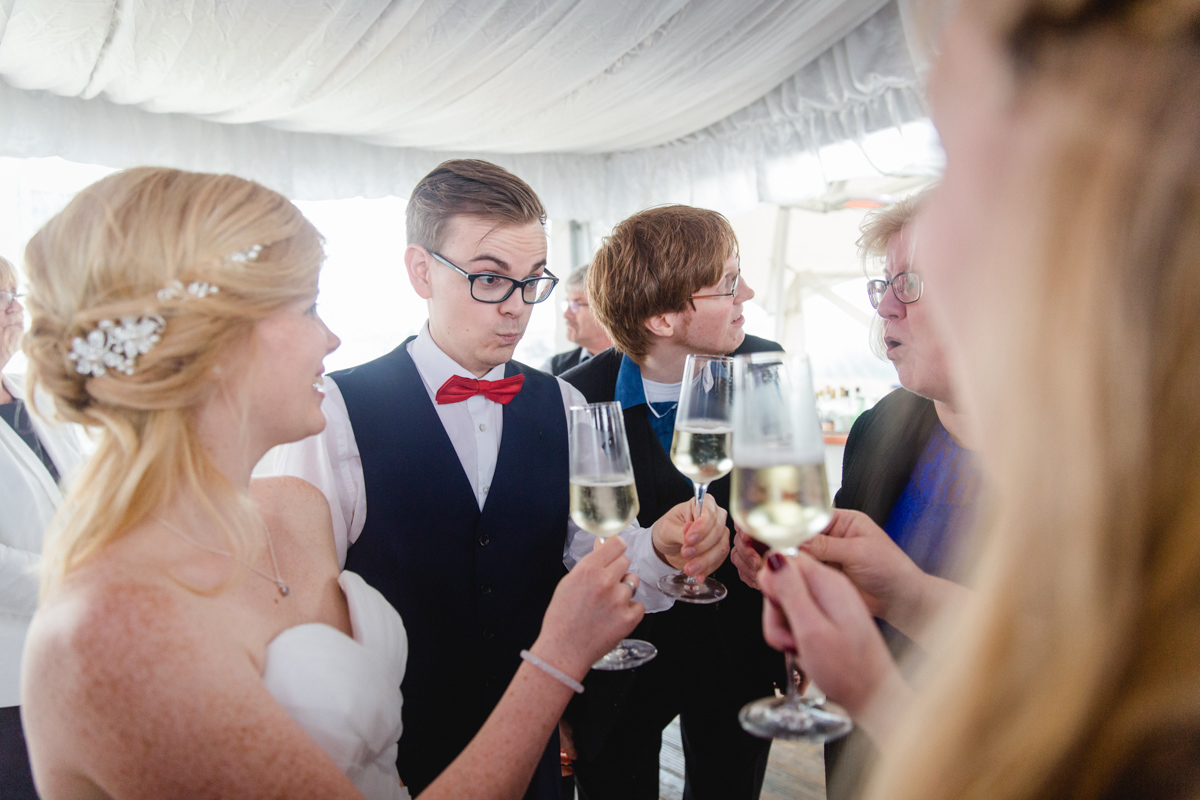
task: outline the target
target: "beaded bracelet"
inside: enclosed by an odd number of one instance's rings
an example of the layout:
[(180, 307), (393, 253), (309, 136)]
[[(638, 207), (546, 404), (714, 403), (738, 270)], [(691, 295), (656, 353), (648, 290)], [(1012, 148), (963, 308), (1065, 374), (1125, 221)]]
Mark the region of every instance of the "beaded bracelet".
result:
[(529, 662), (543, 671), (561, 682), (573, 690), (576, 694), (584, 692), (584, 686), (554, 666), (542, 660), (527, 650), (520, 650), (520, 657), (524, 660)]

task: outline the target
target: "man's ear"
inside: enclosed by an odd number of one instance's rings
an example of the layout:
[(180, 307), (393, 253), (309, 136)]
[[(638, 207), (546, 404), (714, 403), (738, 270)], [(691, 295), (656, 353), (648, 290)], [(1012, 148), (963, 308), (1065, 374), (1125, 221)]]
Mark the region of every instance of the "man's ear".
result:
[(404, 254), (404, 260), (411, 284), (419, 297), (427, 300), (431, 298), (432, 294), (430, 275), (433, 260), (426, 249), (418, 245), (412, 244), (407, 247)]
[(680, 312), (672, 312), (665, 314), (653, 316), (644, 323), (646, 328), (652, 335), (664, 339), (669, 339), (682, 329), (684, 313)]

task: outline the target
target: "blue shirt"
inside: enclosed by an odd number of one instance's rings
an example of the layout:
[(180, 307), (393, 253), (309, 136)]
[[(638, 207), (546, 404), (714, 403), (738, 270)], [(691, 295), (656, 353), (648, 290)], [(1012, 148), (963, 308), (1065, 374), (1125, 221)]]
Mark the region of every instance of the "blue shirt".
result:
[(884, 526), (885, 531), (924, 572), (941, 576), (948, 566), (947, 558), (952, 552), (958, 534), (975, 501), (979, 484), (979, 474), (971, 452), (956, 444), (942, 425), (936, 422), (905, 487), (892, 509)]
[(621, 404), (622, 409), (628, 409), (645, 403), (651, 411), (648, 416), (650, 424), (665, 452), (669, 453), (674, 433), (674, 425), (678, 403), (665, 402), (647, 403), (642, 377), (639, 366), (627, 355), (623, 355), (617, 378), (614, 399)]

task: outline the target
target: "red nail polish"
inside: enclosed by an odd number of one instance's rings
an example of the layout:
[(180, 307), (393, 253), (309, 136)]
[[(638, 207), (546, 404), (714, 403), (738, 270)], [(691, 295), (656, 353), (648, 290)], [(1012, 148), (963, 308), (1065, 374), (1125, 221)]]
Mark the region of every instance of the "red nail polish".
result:
[(779, 553), (771, 553), (767, 558), (767, 564), (771, 571), (776, 572), (782, 569), (785, 565), (786, 561), (783, 555)]

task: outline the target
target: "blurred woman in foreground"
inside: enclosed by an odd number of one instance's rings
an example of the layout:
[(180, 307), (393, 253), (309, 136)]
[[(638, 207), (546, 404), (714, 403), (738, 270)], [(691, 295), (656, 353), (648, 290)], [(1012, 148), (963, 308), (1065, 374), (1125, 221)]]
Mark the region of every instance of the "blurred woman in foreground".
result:
[[(1200, 1), (966, 0), (947, 29), (929, 95), (948, 158), (945, 181), (921, 220), (923, 264), (950, 330), (988, 486), (987, 540), (973, 585), (979, 592), (943, 630), (943, 647), (929, 665), (921, 694), (910, 706), (861, 600), (843, 577), (803, 556), (789, 569), (777, 558), (759, 575), (764, 591), (785, 609), (786, 621), (767, 603), (766, 634), (777, 645), (798, 644), (805, 670), (832, 696), (844, 702), (873, 736), (886, 739), (884, 759), (869, 796), (883, 798), (1177, 798), (1200, 794), (1200, 460), (1200, 70)], [(861, 679), (839, 681), (851, 662)]]
[[(31, 627), (23, 668), (22, 707), (38, 791), (43, 798), (408, 798), (395, 767), (407, 639), (397, 612), (355, 573), (338, 571), (328, 506), (319, 490), (292, 477), (251, 481), (251, 470), (270, 447), (322, 431), (322, 359), (340, 343), (316, 314), (317, 278), (323, 256), (320, 235), (284, 197), (241, 178), (143, 168), (114, 174), (86, 189), (34, 236), (27, 249), (32, 327), (25, 341), (32, 383), (54, 395), (60, 415), (100, 431), (98, 449), (75, 484), (47, 542), (41, 602)], [(590, 554), (559, 584), (536, 641), (494, 712), (461, 756), (421, 796), (429, 798), (515, 798), (521, 795), (579, 677), (642, 618), (622, 545), (609, 543)]]

